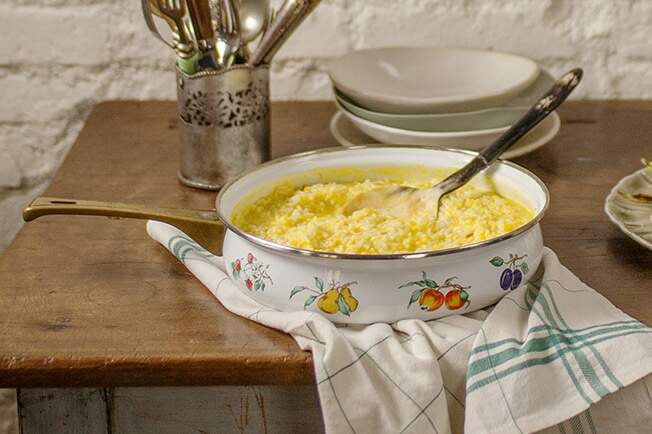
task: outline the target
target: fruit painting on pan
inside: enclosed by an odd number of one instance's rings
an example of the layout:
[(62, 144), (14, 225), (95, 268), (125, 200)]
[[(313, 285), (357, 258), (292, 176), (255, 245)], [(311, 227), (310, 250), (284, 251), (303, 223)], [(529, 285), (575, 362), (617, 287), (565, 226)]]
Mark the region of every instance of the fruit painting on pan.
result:
[(251, 253), (248, 253), (248, 255), (231, 262), (231, 271), (234, 279), (244, 282), (244, 283), (248, 290), (264, 291), (267, 282), (273, 284), (269, 271), (269, 264), (265, 265)]
[(304, 305), (304, 310), (316, 302), (318, 307), (323, 313), (334, 314), (338, 312), (344, 315), (349, 316), (357, 310), (359, 302), (353, 295), (351, 290), (351, 286), (356, 285), (356, 281), (341, 283), (336, 278), (330, 279), (329, 283), (325, 284), (324, 280), (318, 277), (314, 276), (314, 287), (302, 286), (295, 286), (290, 293), (290, 299), (294, 296), (305, 291), (312, 294), (306, 298)]
[(489, 261), (495, 267), (500, 268), (507, 267), (502, 272), (499, 280), (500, 286), (503, 290), (516, 289), (521, 283), (523, 279), (523, 276), (529, 272), (529, 268), (525, 259), (528, 255), (519, 256), (516, 254), (509, 254), (509, 259), (504, 259), (498, 255)]
[(409, 287), (416, 287), (410, 297), (407, 307), (409, 309), (412, 304), (417, 303), (421, 310), (429, 312), (435, 311), (444, 305), (450, 310), (457, 310), (470, 304), (469, 294), (466, 290), (471, 286), (463, 286), (455, 282), (458, 278), (454, 277), (447, 278), (441, 286), (433, 280), (428, 277), (426, 272), (422, 272), (422, 279), (418, 281), (412, 281), (399, 286), (399, 289)]

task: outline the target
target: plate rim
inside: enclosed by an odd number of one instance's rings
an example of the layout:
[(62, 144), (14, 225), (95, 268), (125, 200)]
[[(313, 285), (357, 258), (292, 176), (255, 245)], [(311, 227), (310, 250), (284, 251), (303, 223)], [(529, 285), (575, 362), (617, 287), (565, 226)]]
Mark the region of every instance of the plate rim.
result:
[(374, 128), (378, 128), (386, 132), (396, 134), (408, 134), (414, 137), (425, 138), (464, 138), (473, 137), (479, 135), (493, 134), (503, 132), (508, 130), (510, 125), (488, 129), (461, 131), (438, 132), (426, 131), (417, 131), (383, 125), (360, 117), (349, 111), (336, 100), (335, 101), (335, 105), (345, 116), (356, 119), (356, 121)]
[[(561, 128), (561, 120), (557, 112), (553, 111), (550, 115), (553, 121), (546, 134), (531, 143), (522, 146), (516, 145), (516, 147), (506, 152), (502, 157), (504, 159), (513, 159), (530, 153), (541, 148), (551, 141), (557, 135)], [(329, 123), (329, 129), (331, 134), (340, 145), (347, 147), (368, 144), (375, 144), (379, 143), (377, 140), (370, 138), (371, 141), (362, 143), (353, 143), (341, 134), (337, 125), (341, 118), (347, 116), (338, 109), (333, 115)], [(358, 128), (354, 124), (353, 128)]]
[[(462, 112), (446, 113), (418, 113), (414, 114), (400, 113), (389, 113), (376, 111), (359, 106), (351, 101), (347, 101), (346, 96), (343, 95), (337, 88), (333, 87), (334, 100), (340, 104), (345, 103), (355, 107), (356, 109), (374, 116), (402, 118), (411, 118), (415, 117), (428, 118), (441, 118), (462, 115), (480, 115), (502, 110), (521, 110), (525, 111), (530, 107), (525, 105), (521, 106), (500, 106)], [(345, 105), (344, 109), (359, 117), (362, 117), (355, 113), (351, 112)]]

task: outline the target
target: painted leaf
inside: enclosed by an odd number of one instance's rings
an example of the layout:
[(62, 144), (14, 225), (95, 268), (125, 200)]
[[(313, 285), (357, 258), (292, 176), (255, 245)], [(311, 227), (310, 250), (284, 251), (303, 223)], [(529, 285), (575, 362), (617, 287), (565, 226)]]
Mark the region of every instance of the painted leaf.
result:
[(347, 316), (350, 316), (350, 311), (348, 306), (346, 303), (342, 294), (339, 294), (337, 302), (339, 310), (341, 313)]
[(445, 286), (448, 286), (452, 284), (453, 280), (457, 279), (457, 277), (455, 276), (453, 277), (451, 277), (447, 279), (446, 280), (444, 283)]
[(423, 280), (419, 282), (424, 284), (420, 285), (422, 286), (434, 288), (438, 286), (436, 282), (428, 278), (426, 272), (424, 271), (422, 271), (422, 278)]
[(425, 289), (426, 288), (422, 288), (414, 291), (411, 296), (408, 304), (408, 308), (414, 303), (418, 301), (419, 298)]
[(436, 288), (439, 286), (436, 281), (429, 279), (427, 279), (424, 281), (425, 285), (423, 286), (430, 288)]
[(291, 298), (298, 293), (308, 289), (307, 287), (303, 286), (297, 286), (291, 290), (289, 298)]
[(520, 267), (524, 274), (527, 274), (529, 272), (529, 268), (527, 264), (528, 263), (522, 263), (520, 266)]
[(496, 267), (500, 267), (504, 264), (504, 260), (499, 256), (493, 257), (490, 261), (491, 264)]
[(266, 286), (265, 282), (263, 281), (259, 282), (261, 283), (260, 290), (263, 291), (264, 291), (264, 290)]
[(260, 280), (256, 280), (254, 284), (254, 290), (258, 291), (259, 290), (261, 289), (261, 282)]
[(315, 301), (318, 296), (316, 295), (311, 295), (313, 296), (309, 296), (304, 303), (304, 309), (305, 309), (311, 305)]
[(321, 291), (323, 291), (324, 287), (324, 283), (323, 280), (318, 277), (315, 276), (314, 279), (316, 287)]

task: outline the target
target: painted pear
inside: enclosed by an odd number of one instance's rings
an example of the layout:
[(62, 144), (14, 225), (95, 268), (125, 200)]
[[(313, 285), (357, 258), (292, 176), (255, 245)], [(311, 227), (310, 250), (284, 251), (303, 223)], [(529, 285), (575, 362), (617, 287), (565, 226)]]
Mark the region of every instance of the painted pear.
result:
[(318, 306), (322, 311), (331, 314), (335, 314), (338, 310), (338, 306), (337, 302), (339, 294), (337, 290), (333, 288), (329, 290), (322, 296), (320, 298), (318, 302)]
[(358, 305), (358, 300), (354, 297), (353, 296), (349, 287), (345, 287), (341, 290), (341, 294), (346, 304), (351, 312), (353, 312), (357, 309)]

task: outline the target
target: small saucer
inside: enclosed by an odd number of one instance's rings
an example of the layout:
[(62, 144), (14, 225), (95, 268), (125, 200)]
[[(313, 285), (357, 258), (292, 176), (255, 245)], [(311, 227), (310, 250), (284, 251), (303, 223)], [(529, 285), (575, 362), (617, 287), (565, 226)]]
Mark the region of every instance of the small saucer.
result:
[(646, 204), (638, 203), (622, 195), (619, 191), (632, 194), (638, 193), (642, 191), (652, 191), (652, 172), (648, 169), (642, 169), (621, 179), (611, 191), (606, 198), (604, 208), (607, 215), (611, 221), (615, 224), (629, 237), (641, 245), (652, 250), (652, 204)]
[[(502, 159), (512, 159), (532, 152), (540, 148), (550, 141), (557, 135), (561, 124), (560, 119), (556, 112), (554, 112), (546, 119), (533, 131), (525, 137), (510, 150), (503, 154)], [(372, 138), (360, 131), (342, 112), (338, 111), (331, 120), (330, 125), (330, 132), (340, 145), (347, 147), (370, 144), (377, 144), (380, 142)], [(439, 143), (432, 143), (433, 146), (440, 146), (451, 147), (449, 137), (445, 144)], [(460, 146), (455, 146), (464, 149), (469, 147)]]

